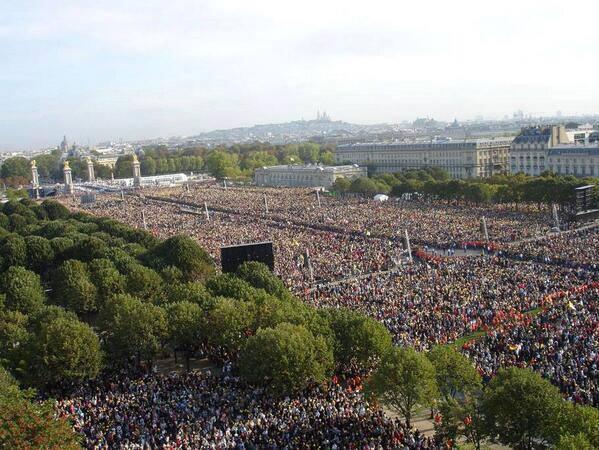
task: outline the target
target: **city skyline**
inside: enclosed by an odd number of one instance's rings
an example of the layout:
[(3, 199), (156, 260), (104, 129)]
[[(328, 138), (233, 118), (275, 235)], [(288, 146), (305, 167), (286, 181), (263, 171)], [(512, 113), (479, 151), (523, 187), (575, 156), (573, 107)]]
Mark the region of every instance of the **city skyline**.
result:
[(599, 11), (598, 5), (572, 1), (566, 5), (556, 1), (504, 2), (501, 10), (489, 11), (473, 1), (429, 2), (402, 5), (377, 1), (355, 6), (340, 2), (307, 2), (300, 5), (283, 5), (277, 2), (170, 2), (167, 10), (160, 2), (105, 2), (102, 7), (82, 2), (61, 1), (48, 5), (35, 1), (4, 6), (0, 24), (0, 56), (5, 64), (0, 76), (0, 150), (25, 150), (53, 145), (65, 132), (71, 140), (85, 144), (121, 138), (125, 140), (196, 134), (206, 131), (313, 118), (317, 109), (326, 110), (332, 118), (360, 124), (394, 123), (426, 116), (445, 121), (473, 119), (478, 116), (497, 119), (521, 109), (534, 116), (561, 113), (565, 115), (598, 113), (599, 93), (593, 78), (593, 47), (599, 36), (592, 19)]

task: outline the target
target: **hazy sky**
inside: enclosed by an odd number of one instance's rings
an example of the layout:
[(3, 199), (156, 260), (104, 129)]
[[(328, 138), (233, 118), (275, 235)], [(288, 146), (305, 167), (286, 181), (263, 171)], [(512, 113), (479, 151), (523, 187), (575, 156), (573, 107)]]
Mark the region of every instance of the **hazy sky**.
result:
[(191, 134), (209, 130), (314, 117), (317, 109), (326, 109), (332, 118), (361, 123), (395, 122), (427, 115), (440, 119), (465, 119), (480, 115), (497, 118), (519, 109), (535, 114), (599, 112), (598, 53), (599, 31), (599, 1), (503, 0), (496, 3), (478, 0), (302, 1), (219, 0), (117, 1), (52, 1), (0, 0), (0, 149), (21, 149), (58, 144), (63, 134), (80, 143)]

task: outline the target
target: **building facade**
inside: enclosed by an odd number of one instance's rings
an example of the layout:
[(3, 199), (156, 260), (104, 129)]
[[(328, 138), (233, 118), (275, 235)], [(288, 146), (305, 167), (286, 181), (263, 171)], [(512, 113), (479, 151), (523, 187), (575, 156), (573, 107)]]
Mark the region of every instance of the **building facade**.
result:
[(334, 152), (336, 163), (345, 163), (349, 162), (368, 166), (376, 173), (393, 173), (402, 171), (435, 167), (441, 168), (447, 171), (451, 177), (461, 179), (475, 177), (486, 177), (501, 173), (507, 172), (508, 167), (511, 138), (496, 138), (498, 139), (467, 141), (440, 141), (405, 143), (368, 143), (344, 145), (338, 145)]
[(537, 176), (546, 171), (551, 171), (560, 175), (572, 175), (582, 177), (588, 176), (599, 177), (599, 142), (592, 142), (588, 139), (584, 142), (575, 141), (571, 142), (567, 132), (563, 126), (548, 126), (546, 127), (531, 127), (523, 129), (519, 135), (513, 141), (510, 152), (510, 173), (524, 173), (528, 175)]
[(597, 144), (584, 146), (573, 144), (558, 146), (549, 150), (547, 161), (549, 162), (546, 169), (560, 175), (573, 175), (579, 177), (599, 177), (599, 143)]
[(256, 169), (254, 177), (257, 186), (266, 186), (277, 187), (281, 186), (288, 187), (331, 187), (337, 178), (342, 178), (352, 179), (367, 176), (367, 171), (365, 167), (360, 167), (356, 165), (330, 166), (309, 165), (279, 165)]

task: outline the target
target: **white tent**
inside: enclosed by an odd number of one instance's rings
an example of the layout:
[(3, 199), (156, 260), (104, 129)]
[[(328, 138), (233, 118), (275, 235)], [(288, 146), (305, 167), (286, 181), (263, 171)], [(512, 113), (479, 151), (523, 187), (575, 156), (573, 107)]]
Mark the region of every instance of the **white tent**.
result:
[(390, 198), (386, 195), (382, 194), (378, 194), (374, 196), (374, 200), (379, 202), (383, 202), (388, 200)]

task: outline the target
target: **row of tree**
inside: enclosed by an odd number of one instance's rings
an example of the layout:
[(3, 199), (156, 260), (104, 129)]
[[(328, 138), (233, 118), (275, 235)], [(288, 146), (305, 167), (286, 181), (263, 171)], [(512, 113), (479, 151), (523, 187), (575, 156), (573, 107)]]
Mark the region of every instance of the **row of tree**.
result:
[[(547, 172), (538, 177), (527, 176), (523, 174), (509, 175), (498, 175), (493, 177), (467, 180), (450, 179), (449, 173), (437, 168), (392, 174), (384, 174), (350, 180), (343, 178), (337, 179), (333, 188), (338, 193), (350, 192), (371, 195), (378, 193), (400, 196), (404, 194), (417, 193), (442, 200), (466, 202), (477, 204), (504, 203), (526, 203), (571, 205), (575, 200), (575, 187), (591, 184), (599, 185), (599, 179), (588, 178), (582, 179), (571, 176), (560, 176)], [(594, 191), (595, 198), (599, 198), (599, 188)]]
[[(25, 186), (31, 181), (31, 160), (24, 157), (11, 157), (4, 161), (0, 169), (0, 177), (5, 185), (14, 187)], [(62, 182), (63, 178), (63, 161), (61, 151), (57, 149), (48, 154), (34, 156), (41, 181), (56, 182)], [(87, 164), (86, 160), (76, 157), (69, 157), (65, 159), (69, 162), (74, 179), (86, 179), (87, 175)], [(112, 170), (107, 166), (94, 162), (94, 171), (97, 178), (110, 179)], [(131, 170), (126, 176), (131, 177)]]
[[(139, 155), (142, 176), (149, 176), (172, 173), (205, 171), (218, 178), (251, 178), (255, 168), (280, 164), (320, 163), (325, 164), (333, 164), (334, 158), (331, 147), (311, 143), (280, 145), (273, 145), (265, 143), (255, 143), (251, 144), (237, 144), (230, 146), (221, 146), (211, 149), (204, 147), (196, 147), (177, 149), (169, 149), (165, 146), (151, 146), (143, 148)], [(25, 186), (31, 181), (30, 159), (22, 157), (7, 158), (0, 168), (0, 177), (7, 186)], [(61, 151), (57, 149), (48, 154), (35, 156), (40, 179), (58, 182), (63, 180), (63, 163)], [(119, 156), (113, 171), (110, 167), (93, 162), (96, 178), (110, 179), (112, 174), (116, 178), (130, 178), (132, 174), (132, 155)], [(74, 179), (87, 179), (87, 161), (77, 157), (68, 157)]]
[(532, 370), (517, 368), (501, 369), (487, 385), (483, 386), (480, 375), (467, 359), (451, 346), (439, 346), (426, 353), (419, 353), (409, 348), (392, 348), (383, 357), (378, 367), (366, 383), (366, 395), (372, 400), (384, 403), (404, 418), (408, 426), (414, 413), (425, 407), (435, 411), (434, 418), (436, 434), (446, 442), (455, 443), (459, 440), (465, 440), (479, 450), (486, 441), (497, 442), (514, 448), (527, 449), (552, 447), (569, 450), (599, 448), (599, 410), (592, 407), (576, 406), (564, 400), (557, 388)]

